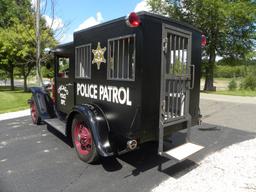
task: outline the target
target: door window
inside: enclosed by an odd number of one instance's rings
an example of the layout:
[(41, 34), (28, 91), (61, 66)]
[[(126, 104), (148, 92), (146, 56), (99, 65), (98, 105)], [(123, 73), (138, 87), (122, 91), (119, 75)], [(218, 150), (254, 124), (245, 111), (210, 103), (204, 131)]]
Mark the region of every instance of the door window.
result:
[(58, 60), (58, 77), (64, 78), (68, 78), (69, 77), (69, 73), (70, 59), (65, 57), (59, 57)]

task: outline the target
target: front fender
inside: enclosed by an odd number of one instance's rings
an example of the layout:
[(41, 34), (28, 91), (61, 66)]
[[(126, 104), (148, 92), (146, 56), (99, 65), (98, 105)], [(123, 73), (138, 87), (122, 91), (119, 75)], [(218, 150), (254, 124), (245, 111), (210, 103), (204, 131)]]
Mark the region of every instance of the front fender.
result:
[(96, 147), (98, 152), (100, 155), (105, 157), (113, 155), (113, 151), (109, 140), (109, 125), (107, 119), (106, 119), (103, 111), (97, 105), (93, 104), (86, 104), (82, 105), (74, 106), (73, 113), (80, 113), (89, 125), (91, 129)]
[(54, 105), (52, 100), (48, 94), (43, 88), (39, 87), (34, 87), (30, 88), (31, 92), (32, 92), (32, 96), (34, 99), (34, 101), (37, 107), (39, 114), (41, 118), (42, 119), (46, 119), (55, 117), (55, 114), (53, 105)]

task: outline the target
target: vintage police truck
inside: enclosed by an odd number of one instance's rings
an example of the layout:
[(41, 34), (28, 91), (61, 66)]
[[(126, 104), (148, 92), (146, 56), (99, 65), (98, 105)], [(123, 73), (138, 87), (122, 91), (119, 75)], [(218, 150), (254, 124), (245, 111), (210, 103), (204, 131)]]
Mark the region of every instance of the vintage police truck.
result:
[(43, 122), (53, 127), (71, 140), (80, 159), (88, 163), (96, 161), (99, 156), (105, 157), (124, 153), (138, 148), (142, 144), (149, 141), (157, 141), (159, 145), (158, 149), (159, 155), (181, 161), (204, 147), (192, 143), (188, 140), (183, 145), (164, 151), (164, 139), (177, 131), (184, 129), (189, 131), (191, 127), (198, 124), (200, 119), (199, 105), (201, 47), (201, 32), (191, 25), (161, 16), (145, 12), (141, 12), (137, 14), (133, 12), (130, 15), (88, 28), (74, 33), (74, 42), (60, 45), (53, 49), (55, 75), (51, 93), (43, 87), (31, 87), (32, 97), (29, 101), (33, 123), (38, 124)]

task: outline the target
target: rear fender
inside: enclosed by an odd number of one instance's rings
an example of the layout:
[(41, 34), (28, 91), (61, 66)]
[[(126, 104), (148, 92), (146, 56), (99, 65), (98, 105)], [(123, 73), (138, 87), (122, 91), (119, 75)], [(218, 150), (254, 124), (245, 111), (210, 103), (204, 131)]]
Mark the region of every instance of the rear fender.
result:
[[(113, 151), (109, 140), (109, 126), (108, 122), (105, 117), (104, 112), (97, 105), (93, 104), (83, 104), (85, 105), (81, 105), (75, 106), (72, 112), (68, 117), (67, 122), (67, 126), (69, 125), (69, 127), (72, 123), (73, 117), (76, 113), (80, 114), (89, 125), (91, 129), (96, 147), (98, 152), (100, 155), (105, 157), (113, 155)], [(67, 127), (66, 131), (70, 130)]]

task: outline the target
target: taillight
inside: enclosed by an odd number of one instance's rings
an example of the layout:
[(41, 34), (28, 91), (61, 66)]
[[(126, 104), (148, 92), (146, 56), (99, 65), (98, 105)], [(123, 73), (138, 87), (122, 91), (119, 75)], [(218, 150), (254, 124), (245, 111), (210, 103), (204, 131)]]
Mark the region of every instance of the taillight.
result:
[(130, 15), (126, 18), (126, 22), (129, 27), (138, 27), (140, 24), (141, 23), (140, 20), (139, 16), (134, 12), (130, 13)]
[(201, 46), (204, 47), (205, 47), (207, 43), (206, 37), (207, 36), (203, 35), (201, 37)]

